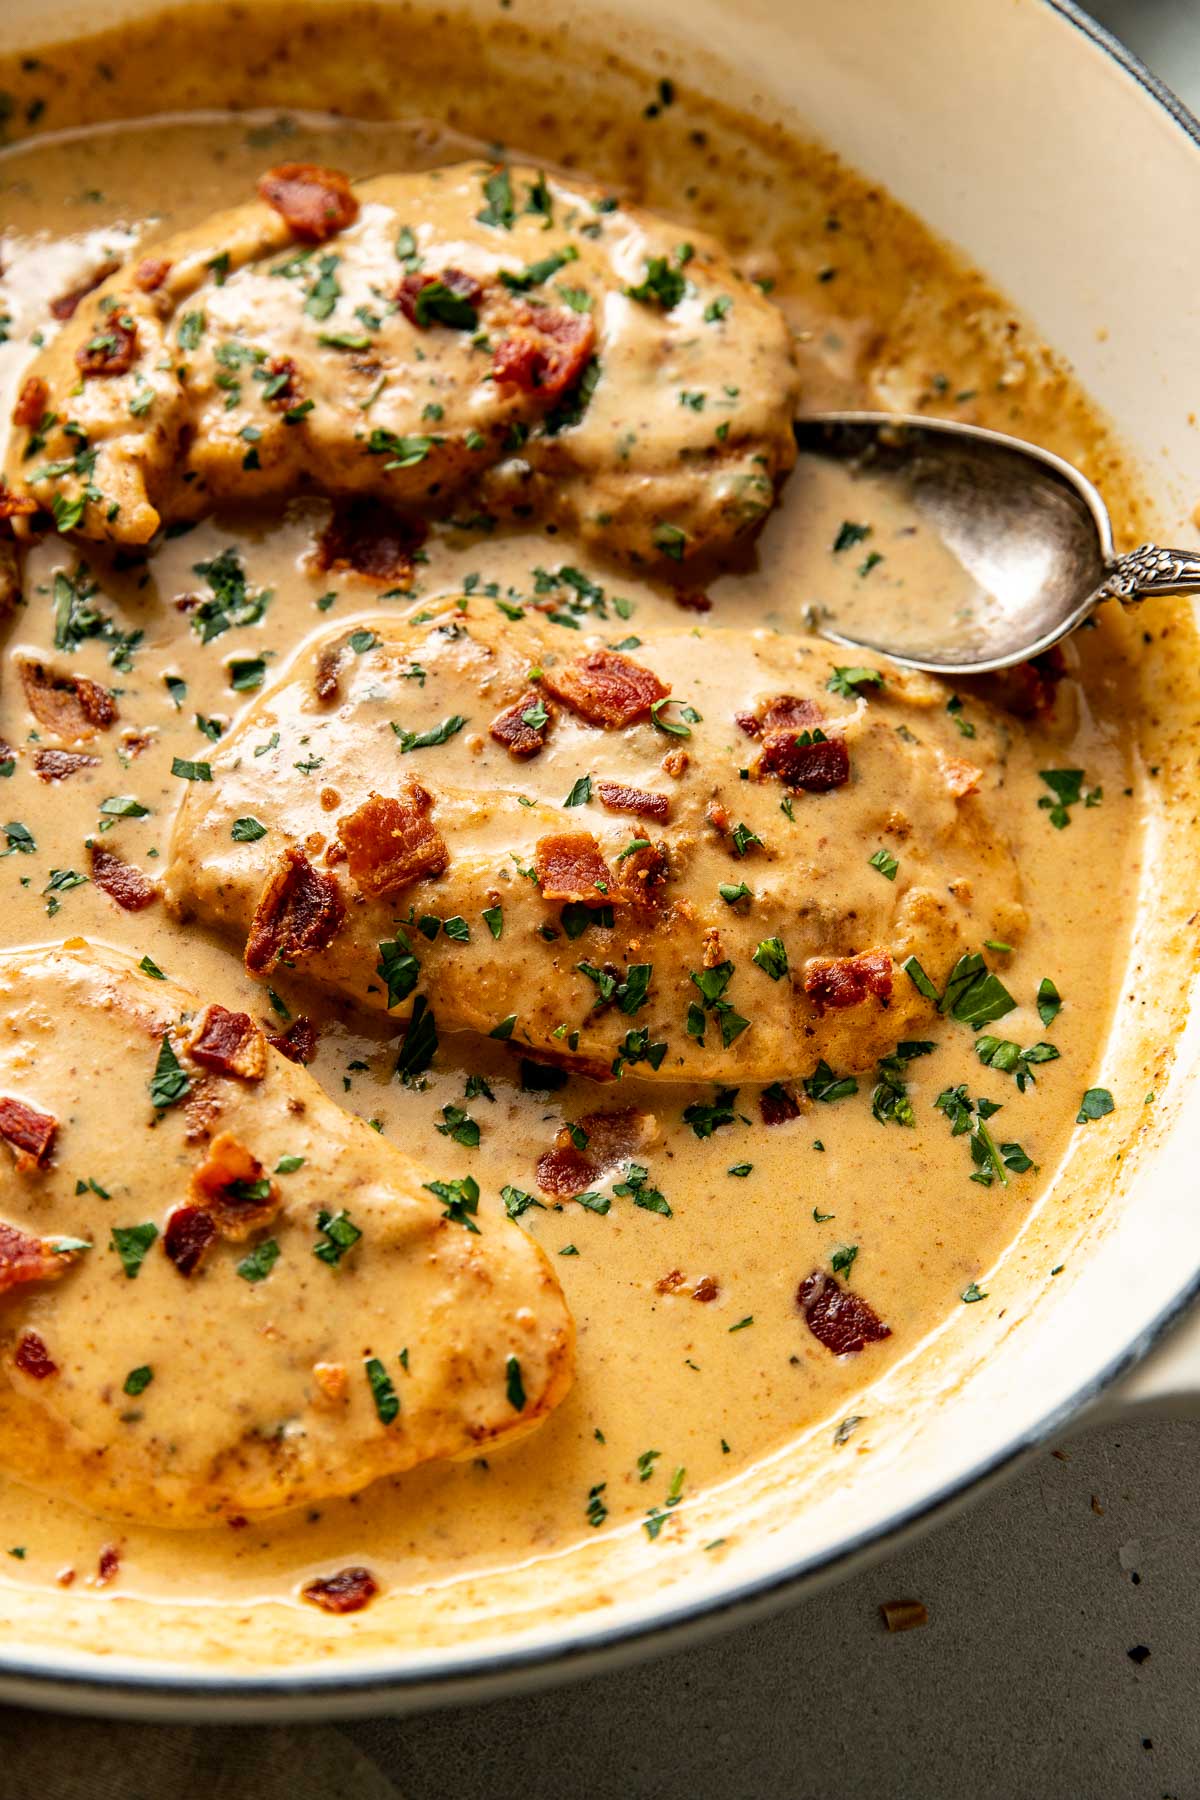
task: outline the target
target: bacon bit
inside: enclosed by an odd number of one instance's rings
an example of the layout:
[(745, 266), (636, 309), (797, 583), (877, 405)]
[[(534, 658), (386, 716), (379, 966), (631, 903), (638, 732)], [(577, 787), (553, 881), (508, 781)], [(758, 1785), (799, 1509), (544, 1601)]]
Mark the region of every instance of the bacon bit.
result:
[(670, 796), (651, 792), (609, 781), (598, 780), (596, 785), (602, 804), (611, 811), (649, 818), (665, 823), (670, 813)]
[(267, 403), (279, 410), (286, 410), (296, 403), (301, 397), (297, 365), (290, 357), (277, 356), (269, 359), (264, 366), (264, 372), (272, 379), (270, 383), (271, 390)]
[(14, 1365), (34, 1380), (42, 1380), (59, 1373), (58, 1366), (53, 1360), (43, 1339), (35, 1331), (24, 1331), (21, 1336), (14, 1354)]
[(422, 329), (429, 329), (428, 323), (423, 325), (418, 316), (417, 304), (420, 293), (430, 286), (440, 284), (473, 306), (477, 306), (483, 296), (484, 288), (472, 275), (453, 267), (448, 267), (438, 274), (424, 272), (406, 274), (394, 295), (400, 310), (410, 322)]
[(493, 359), (493, 375), (497, 385), (507, 385), (554, 400), (578, 383), (593, 351), (597, 334), (592, 316), (522, 302), (515, 310), (510, 334), (497, 345)]
[[(523, 760), (538, 754), (545, 745), (546, 736), (556, 716), (553, 709), (545, 705), (542, 697), (535, 689), (526, 689), (515, 702), (496, 716), (489, 727), (491, 737), (504, 746), (515, 758)], [(546, 722), (540, 726), (530, 725), (524, 715), (540, 706), (547, 713)]]
[(267, 1040), (270, 1045), (294, 1063), (306, 1065), (314, 1061), (318, 1046), (318, 1032), (312, 1021), (306, 1015), (298, 1015), (284, 1033), (267, 1033)]
[(673, 597), (675, 604), (684, 610), (700, 613), (706, 613), (712, 610), (712, 601), (703, 591), (675, 590)]
[(727, 835), (732, 827), (732, 817), (724, 803), (713, 801), (707, 806), (705, 815), (706, 821), (712, 828), (722, 835)]
[(767, 701), (761, 715), (761, 727), (766, 732), (789, 730), (798, 731), (821, 723), (825, 716), (822, 706), (816, 700), (788, 695), (779, 695)]
[(677, 748), (668, 752), (663, 759), (661, 766), (664, 772), (677, 779), (682, 777), (689, 765), (690, 759), (688, 751)]
[(887, 951), (877, 950), (846, 958), (809, 959), (805, 966), (804, 991), (820, 1013), (828, 1009), (841, 1010), (860, 1004), (871, 994), (886, 1003), (892, 995), (892, 958)]
[(956, 800), (978, 792), (983, 771), (975, 765), (964, 759), (942, 756), (940, 760), (943, 775), (950, 793)]
[(132, 366), (138, 349), (138, 337), (136, 324), (130, 317), (113, 313), (105, 317), (99, 324), (95, 335), (77, 348), (74, 361), (86, 378), (115, 376), (127, 373)]
[(49, 309), (55, 320), (66, 321), (73, 317), (81, 301), (94, 291), (121, 266), (118, 260), (110, 259), (102, 263), (95, 273), (78, 286), (52, 301)]
[(409, 782), (400, 798), (385, 797), (373, 792), (361, 806), (338, 820), (339, 837), (346, 851), (349, 871), (359, 888), (372, 899), (397, 892), (415, 881), (440, 874), (450, 861), (446, 843), (428, 818), (432, 803), (429, 793), (416, 782)]
[(76, 1572), (72, 1566), (64, 1566), (55, 1576), (56, 1583), (63, 1588), (69, 1588), (73, 1583), (76, 1577)]
[(844, 740), (840, 738), (819, 739), (805, 743), (798, 742), (796, 734), (790, 730), (768, 734), (763, 741), (763, 749), (754, 772), (759, 779), (776, 774), (786, 785), (812, 793), (824, 793), (841, 786), (849, 779), (850, 767), (849, 756)]
[(116, 702), (109, 690), (85, 677), (58, 673), (39, 661), (22, 660), (19, 669), (27, 705), (40, 724), (64, 736), (85, 737), (110, 727), (118, 717)]
[(620, 901), (625, 897), (614, 891), (613, 879), (595, 837), (587, 832), (553, 834), (538, 840), (535, 848), (534, 865), (543, 898), (552, 902), (580, 903), (597, 908)]
[(249, 1014), (230, 1011), (213, 1002), (207, 1006), (186, 1046), (187, 1054), (201, 1066), (223, 1075), (236, 1075), (247, 1081), (260, 1081), (266, 1070), (266, 1044), (262, 1034)]
[(717, 966), (723, 959), (720, 931), (717, 927), (707, 928), (704, 934), (702, 954), (702, 965), (704, 969), (711, 969)]
[(313, 1379), (323, 1399), (329, 1403), (340, 1404), (346, 1400), (348, 1393), (348, 1373), (344, 1364), (338, 1363), (317, 1362), (313, 1366)]
[(126, 912), (141, 912), (158, 898), (158, 891), (155, 885), (141, 869), (93, 843), (90, 849), (92, 881)]
[(734, 715), (735, 724), (748, 736), (756, 738), (761, 734), (761, 724), (756, 714), (748, 712), (739, 712)]
[(56, 1252), (53, 1239), (35, 1238), (13, 1225), (0, 1220), (0, 1294), (20, 1285), (60, 1278), (76, 1260), (79, 1252), (73, 1251)]
[(1054, 647), (1032, 661), (1004, 671), (989, 679), (987, 686), (995, 700), (1008, 710), (1023, 718), (1046, 718), (1055, 708), (1058, 686), (1067, 674), (1066, 661), (1060, 648)]
[(185, 1137), (188, 1142), (207, 1140), (211, 1134), (211, 1127), (224, 1111), (222, 1094), (217, 1091), (216, 1084), (206, 1076), (202, 1076), (192, 1084), (191, 1089), (184, 1102)]
[(46, 1166), (57, 1130), (57, 1122), (52, 1116), (44, 1114), (17, 1099), (5, 1096), (0, 1098), (0, 1137), (11, 1146), (16, 1156), (16, 1167), (22, 1171)]
[(542, 671), (542, 684), (569, 709), (590, 723), (604, 726), (623, 727), (649, 714), (652, 704), (668, 696), (669, 691), (654, 673), (618, 652), (602, 648), (583, 652), (564, 665)]
[(358, 216), (359, 206), (351, 190), (348, 177), (340, 171), (305, 163), (288, 163), (271, 169), (259, 179), (257, 190), (261, 199), (280, 214), (295, 237), (307, 242), (322, 242), (352, 224)]
[(835, 1278), (817, 1269), (800, 1283), (797, 1293), (797, 1305), (813, 1335), (835, 1355), (857, 1353), (870, 1343), (881, 1341), (891, 1335), (890, 1327), (883, 1323), (870, 1305), (855, 1292), (843, 1289)]
[(133, 276), (134, 285), (143, 293), (156, 292), (163, 284), (171, 270), (172, 265), (169, 260), (156, 257), (146, 257), (138, 264)]
[(378, 1585), (368, 1570), (362, 1567), (348, 1567), (329, 1577), (316, 1579), (306, 1584), (301, 1591), (302, 1598), (331, 1614), (344, 1614), (360, 1611), (378, 1594)]
[(245, 954), (246, 969), (255, 974), (266, 973), (280, 957), (296, 958), (325, 949), (333, 940), (345, 919), (345, 904), (336, 878), (314, 869), (301, 851), (289, 846), (264, 886), (250, 929)]
[(32, 516), (39, 510), (37, 501), (30, 496), (16, 495), (0, 484), (0, 520), (21, 516)]
[(49, 395), (48, 384), (41, 377), (29, 376), (22, 385), (12, 417), (14, 425), (32, 430), (38, 424), (46, 411)]
[(120, 1566), (120, 1552), (117, 1546), (110, 1544), (102, 1548), (98, 1561), (98, 1571), (95, 1584), (101, 1586), (107, 1585), (115, 1578)]
[(905, 1631), (926, 1626), (929, 1617), (927, 1607), (919, 1601), (905, 1600), (880, 1604), (879, 1611), (886, 1629), (892, 1633)]
[(336, 644), (323, 646), (318, 656), (314, 681), (315, 693), (321, 701), (330, 701), (340, 697), (340, 676), (346, 653), (346, 642), (342, 641)]
[(422, 523), (404, 519), (376, 501), (356, 500), (337, 507), (316, 548), (313, 560), (319, 571), (353, 572), (378, 583), (408, 588), (415, 574), (415, 557), (425, 539), (426, 529)]
[(520, 1055), (523, 1061), (565, 1070), (586, 1080), (599, 1083), (614, 1081), (611, 1063), (575, 1053), (559, 1052), (545, 1047), (528, 1044), (509, 1044), (509, 1050)]
[(100, 758), (91, 755), (60, 750), (40, 748), (34, 751), (34, 768), (38, 777), (46, 783), (61, 781), (86, 768), (99, 766)]
[(657, 1136), (657, 1122), (653, 1116), (634, 1107), (584, 1115), (574, 1125), (586, 1134), (587, 1143), (583, 1151), (576, 1147), (569, 1125), (562, 1127), (556, 1136), (555, 1147), (540, 1157), (537, 1166), (537, 1181), (542, 1190), (558, 1197), (569, 1197), (586, 1189), (645, 1149)]
[(264, 1166), (231, 1132), (222, 1132), (211, 1144), (204, 1162), (193, 1173), (191, 1186), (195, 1204), (206, 1212), (223, 1236), (234, 1241), (242, 1241), (273, 1217), (282, 1203), (277, 1183), (268, 1180), (266, 1195), (259, 1200), (248, 1191), (263, 1180)]
[(665, 881), (669, 873), (669, 860), (665, 847), (660, 844), (647, 846), (631, 853), (619, 866), (619, 885), (626, 893), (616, 896), (637, 903), (651, 904), (659, 898), (656, 891)]
[[(688, 1291), (691, 1298), (703, 1304), (709, 1303), (717, 1299), (720, 1293), (720, 1284), (716, 1277), (704, 1276), (692, 1285)], [(687, 1286), (683, 1273), (677, 1268), (655, 1282), (655, 1291), (663, 1295), (676, 1292)]]
[(209, 1212), (198, 1205), (183, 1205), (173, 1209), (168, 1216), (163, 1237), (165, 1253), (181, 1275), (190, 1276), (199, 1265), (206, 1251), (217, 1235), (217, 1228)]
[(780, 1083), (773, 1083), (761, 1092), (759, 1099), (760, 1115), (765, 1126), (773, 1126), (787, 1122), (799, 1116), (802, 1108), (794, 1094)]

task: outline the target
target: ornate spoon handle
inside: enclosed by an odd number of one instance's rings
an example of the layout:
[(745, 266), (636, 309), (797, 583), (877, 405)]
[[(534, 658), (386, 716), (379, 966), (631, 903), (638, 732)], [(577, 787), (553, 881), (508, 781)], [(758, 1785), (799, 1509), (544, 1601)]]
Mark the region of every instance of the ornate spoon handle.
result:
[(1116, 560), (1100, 590), (1100, 599), (1114, 597), (1129, 605), (1157, 595), (1200, 593), (1200, 553), (1146, 544)]

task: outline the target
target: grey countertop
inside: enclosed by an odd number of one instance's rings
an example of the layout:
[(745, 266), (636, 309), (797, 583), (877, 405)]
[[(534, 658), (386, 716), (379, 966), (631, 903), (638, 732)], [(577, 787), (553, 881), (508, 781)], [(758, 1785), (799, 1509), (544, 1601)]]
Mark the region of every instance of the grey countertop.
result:
[[(397, 1721), (285, 1730), (108, 1726), (61, 1720), (32, 1729), (28, 1715), (0, 1711), (0, 1800), (193, 1800), (311, 1800), (709, 1800), (853, 1800), (864, 1795), (910, 1800), (1187, 1800), (1200, 1795), (1200, 1544), (1196, 1528), (1200, 1426), (1176, 1421), (1085, 1431), (896, 1556), (770, 1619), (677, 1654), (528, 1697)], [(1200, 111), (1200, 0), (1098, 0), (1092, 10)], [(890, 1636), (879, 1623), (880, 1602), (919, 1598), (930, 1610), (927, 1628)], [(47, 1730), (53, 1734), (60, 1780), (47, 1780)]]

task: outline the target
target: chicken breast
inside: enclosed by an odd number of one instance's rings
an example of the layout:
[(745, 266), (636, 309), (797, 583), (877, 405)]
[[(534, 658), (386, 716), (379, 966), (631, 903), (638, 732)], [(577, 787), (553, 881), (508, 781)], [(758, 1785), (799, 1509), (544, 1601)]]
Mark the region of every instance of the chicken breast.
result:
[(403, 623), (382, 616), (313, 640), (211, 755), (210, 780), (192, 784), (175, 822), (166, 887), (175, 909), (218, 926), (244, 948), (249, 969), (267, 979), (276, 968), (417, 1024), (400, 1064), (409, 1073), (440, 1030), (472, 1029), (600, 1077), (631, 1067), (662, 1078), (769, 1081), (808, 1075), (823, 1059), (837, 1069), (866, 1070), (927, 1019), (954, 967), (989, 941), (1014, 942), (1025, 926), (1016, 867), (989, 804), (1005, 739), (984, 712), (969, 764), (956, 755), (944, 689), (893, 667), (846, 669), (824, 641), (711, 628), (656, 629), (616, 650), (529, 612), (513, 620), (485, 597), (454, 598)]
[(470, 490), (477, 506), (551, 520), (620, 555), (663, 563), (726, 550), (760, 523), (795, 455), (791, 427), (798, 391), (785, 319), (707, 238), (680, 244), (676, 228), (582, 184), (529, 169), (467, 166), (375, 179), (352, 188), (335, 172), (299, 166), (271, 172), (260, 185), (264, 198), (171, 239), (101, 284), (34, 364), (19, 401), (6, 478), (15, 509), (34, 499), (64, 529), (113, 544), (144, 545), (164, 522), (197, 516), (221, 501), (279, 497), (306, 486), (439, 514)]
[(500, 1213), (477, 1217), (477, 1188), (436, 1180), (328, 1100), (309, 1074), (269, 1047), (253, 1021), (143, 972), (121, 953), (77, 941), (0, 956), (0, 1467), (20, 1479), (70, 1495), (98, 1511), (182, 1527), (262, 1514), (356, 1491), (379, 1476), (501, 1445), (529, 1429), (561, 1400), (571, 1381), (574, 1330), (559, 1286), (541, 1250)]

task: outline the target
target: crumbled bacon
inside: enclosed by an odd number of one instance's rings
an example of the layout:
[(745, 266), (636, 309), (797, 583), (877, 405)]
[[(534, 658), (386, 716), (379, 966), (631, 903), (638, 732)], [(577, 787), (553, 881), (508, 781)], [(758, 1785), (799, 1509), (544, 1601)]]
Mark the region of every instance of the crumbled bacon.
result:
[(206, 1251), (217, 1235), (217, 1228), (210, 1214), (204, 1207), (196, 1205), (183, 1205), (175, 1208), (169, 1213), (164, 1232), (164, 1248), (166, 1255), (181, 1275), (190, 1276), (199, 1265)]
[(817, 1269), (802, 1281), (797, 1292), (797, 1306), (804, 1316), (809, 1329), (824, 1346), (836, 1355), (857, 1353), (870, 1343), (881, 1341), (891, 1335), (890, 1327), (883, 1323), (870, 1305), (855, 1292), (844, 1289), (833, 1276)]
[(212, 1141), (204, 1161), (192, 1174), (192, 1193), (195, 1204), (209, 1214), (218, 1231), (230, 1240), (241, 1241), (270, 1220), (278, 1210), (281, 1200), (277, 1184), (264, 1175), (264, 1165), (229, 1131), (221, 1133)]
[(76, 287), (50, 302), (50, 311), (55, 320), (66, 321), (73, 317), (81, 301), (97, 288), (121, 266), (117, 260), (109, 259), (102, 263), (90, 277)]
[(115, 1578), (120, 1566), (120, 1551), (116, 1545), (108, 1544), (102, 1548), (99, 1556), (95, 1584), (99, 1586), (106, 1586)]
[(590, 723), (604, 726), (623, 727), (649, 714), (653, 704), (668, 696), (669, 691), (654, 673), (618, 652), (600, 648), (583, 652), (564, 664), (544, 670), (541, 679), (544, 686), (569, 709)]
[(26, 517), (34, 515), (38, 510), (38, 502), (32, 497), (13, 493), (0, 482), (0, 521), (15, 517)]
[(93, 843), (90, 848), (92, 881), (124, 910), (130, 912), (140, 912), (154, 902), (158, 895), (157, 887), (141, 869)]
[(537, 841), (533, 864), (544, 899), (554, 902), (580, 903), (593, 907), (609, 905), (624, 897), (614, 891), (615, 884), (595, 837), (586, 832), (552, 834)]
[(96, 333), (76, 350), (75, 361), (85, 378), (116, 376), (126, 374), (132, 366), (138, 349), (138, 337), (136, 324), (130, 316), (112, 313), (99, 322)]
[(987, 680), (986, 689), (999, 704), (1018, 716), (1026, 718), (1046, 717), (1054, 710), (1058, 686), (1067, 674), (1067, 665), (1061, 649), (1056, 646), (1035, 659), (998, 673)]
[(52, 1358), (44, 1341), (39, 1334), (31, 1330), (27, 1330), (22, 1333), (14, 1353), (14, 1365), (32, 1379), (43, 1380), (58, 1373), (58, 1366)]
[(257, 187), (260, 198), (281, 215), (295, 237), (307, 242), (322, 242), (352, 224), (358, 216), (359, 206), (351, 190), (348, 177), (340, 171), (305, 163), (286, 163), (267, 171), (259, 180)]
[(49, 396), (48, 386), (44, 379), (31, 375), (23, 382), (12, 417), (15, 425), (32, 430), (40, 421), (45, 413)]
[(345, 640), (333, 644), (323, 645), (318, 655), (314, 680), (314, 691), (321, 701), (331, 701), (340, 698), (340, 678), (347, 647)]
[(3, 1095), (0, 1099), (0, 1136), (14, 1150), (18, 1169), (25, 1170), (46, 1165), (57, 1130), (57, 1121), (51, 1116), (40, 1112), (17, 1099)]
[(63, 1275), (76, 1259), (79, 1252), (71, 1250), (56, 1251), (54, 1240), (34, 1237), (12, 1225), (0, 1220), (0, 1294), (20, 1285), (54, 1279)]
[(673, 1269), (655, 1282), (655, 1291), (661, 1294), (672, 1293), (684, 1285), (685, 1279), (682, 1271), (678, 1269)]
[(54, 749), (39, 748), (34, 751), (34, 768), (38, 778), (47, 783), (59, 782), (86, 768), (99, 766), (100, 758), (91, 755)]
[(410, 586), (415, 572), (415, 558), (426, 536), (425, 528), (419, 521), (403, 519), (379, 502), (357, 499), (338, 506), (320, 539), (313, 557), (320, 571), (351, 571), (373, 581), (403, 588)]
[(440, 874), (450, 861), (447, 845), (429, 818), (432, 802), (429, 793), (415, 782), (410, 782), (399, 798), (373, 793), (352, 813), (338, 820), (339, 837), (347, 855), (349, 872), (361, 891), (373, 898), (394, 893), (416, 881)]
[(710, 1276), (703, 1276), (693, 1285), (691, 1297), (702, 1304), (707, 1304), (717, 1299), (720, 1293), (720, 1284), (716, 1277)]
[(708, 595), (698, 590), (680, 590), (676, 589), (673, 596), (675, 602), (681, 609), (701, 613), (706, 613), (712, 610), (712, 602)]
[[(717, 1278), (712, 1276), (705, 1276), (700, 1278), (687, 1289), (691, 1298), (703, 1304), (709, 1304), (720, 1296), (720, 1284)], [(681, 1270), (674, 1269), (655, 1282), (655, 1291), (662, 1295), (678, 1292), (687, 1287), (686, 1279)]]
[(248, 1081), (259, 1081), (266, 1071), (266, 1045), (262, 1034), (249, 1014), (230, 1011), (212, 1002), (204, 1010), (186, 1046), (189, 1057), (203, 1067), (223, 1075), (237, 1076)]
[(57, 672), (39, 661), (21, 660), (19, 668), (27, 705), (39, 723), (63, 736), (86, 737), (111, 726), (118, 716), (117, 704), (109, 690), (85, 677)]
[[(545, 745), (546, 736), (554, 720), (554, 713), (535, 689), (526, 689), (514, 703), (494, 717), (489, 728), (490, 735), (507, 749), (516, 759), (526, 759), (538, 754)], [(538, 708), (546, 713), (545, 722), (539, 725), (530, 724), (525, 715), (532, 712), (536, 718)]]
[(761, 1092), (759, 1101), (760, 1115), (764, 1125), (771, 1126), (787, 1122), (799, 1116), (801, 1108), (795, 1095), (780, 1083), (773, 1083)]
[(647, 844), (625, 857), (619, 864), (618, 879), (620, 892), (617, 897), (648, 904), (655, 902), (659, 899), (658, 890), (666, 880), (670, 869), (668, 856), (664, 845)]
[(587, 1114), (575, 1122), (574, 1129), (583, 1133), (587, 1141), (581, 1150), (574, 1141), (571, 1125), (562, 1127), (556, 1137), (554, 1149), (542, 1154), (537, 1163), (537, 1182), (543, 1191), (559, 1197), (569, 1197), (587, 1189), (636, 1155), (642, 1153), (657, 1134), (657, 1124), (653, 1116), (632, 1107), (607, 1112)]
[(267, 403), (279, 410), (286, 410), (293, 406), (301, 397), (296, 363), (290, 357), (277, 356), (269, 358), (264, 367), (264, 373), (271, 378), (269, 385), (270, 391), (267, 396)]
[(148, 293), (155, 292), (160, 288), (170, 272), (172, 265), (169, 260), (152, 256), (142, 259), (138, 264), (133, 277), (134, 284), (141, 292)]
[(849, 779), (850, 767), (849, 756), (844, 740), (840, 738), (818, 738), (803, 742), (798, 734), (790, 730), (770, 732), (764, 737), (762, 752), (754, 769), (757, 776), (777, 775), (787, 786), (811, 793), (824, 793), (841, 786)]
[(328, 1577), (315, 1579), (306, 1584), (301, 1591), (303, 1598), (328, 1613), (342, 1614), (360, 1611), (378, 1594), (378, 1584), (368, 1570), (362, 1567), (348, 1567)]
[(880, 950), (843, 958), (810, 958), (805, 966), (804, 991), (820, 1013), (828, 1009), (841, 1010), (860, 1004), (871, 995), (886, 1003), (892, 995), (892, 958), (888, 952)]
[(524, 302), (516, 308), (509, 332), (495, 348), (492, 370), (496, 384), (513, 386), (527, 393), (536, 392), (548, 399), (557, 399), (579, 381), (595, 347), (596, 329), (592, 316)]
[(597, 790), (602, 804), (611, 811), (630, 814), (665, 822), (669, 816), (670, 798), (666, 794), (655, 793), (609, 781), (597, 780)]
[(943, 756), (939, 759), (948, 790), (956, 800), (978, 792), (983, 771), (975, 765), (964, 759)]
[(405, 275), (396, 291), (395, 298), (402, 313), (411, 322), (421, 328), (428, 328), (429, 321), (421, 317), (418, 305), (420, 294), (431, 286), (441, 285), (472, 306), (478, 306), (484, 291), (481, 283), (468, 273), (453, 267), (448, 267), (437, 274), (426, 272), (411, 272)]
[(304, 1015), (298, 1015), (283, 1033), (267, 1033), (267, 1042), (295, 1064), (307, 1065), (314, 1060), (318, 1046), (318, 1032), (311, 1019)]
[(345, 918), (345, 904), (336, 878), (313, 868), (302, 851), (290, 846), (283, 854), (263, 888), (250, 929), (245, 952), (246, 967), (256, 975), (268, 971), (279, 958), (297, 958), (324, 949), (333, 941)]
[(759, 711), (737, 713), (734, 720), (746, 735), (753, 737), (780, 731), (798, 732), (820, 724), (825, 716), (822, 706), (813, 699), (780, 694), (765, 701)]

